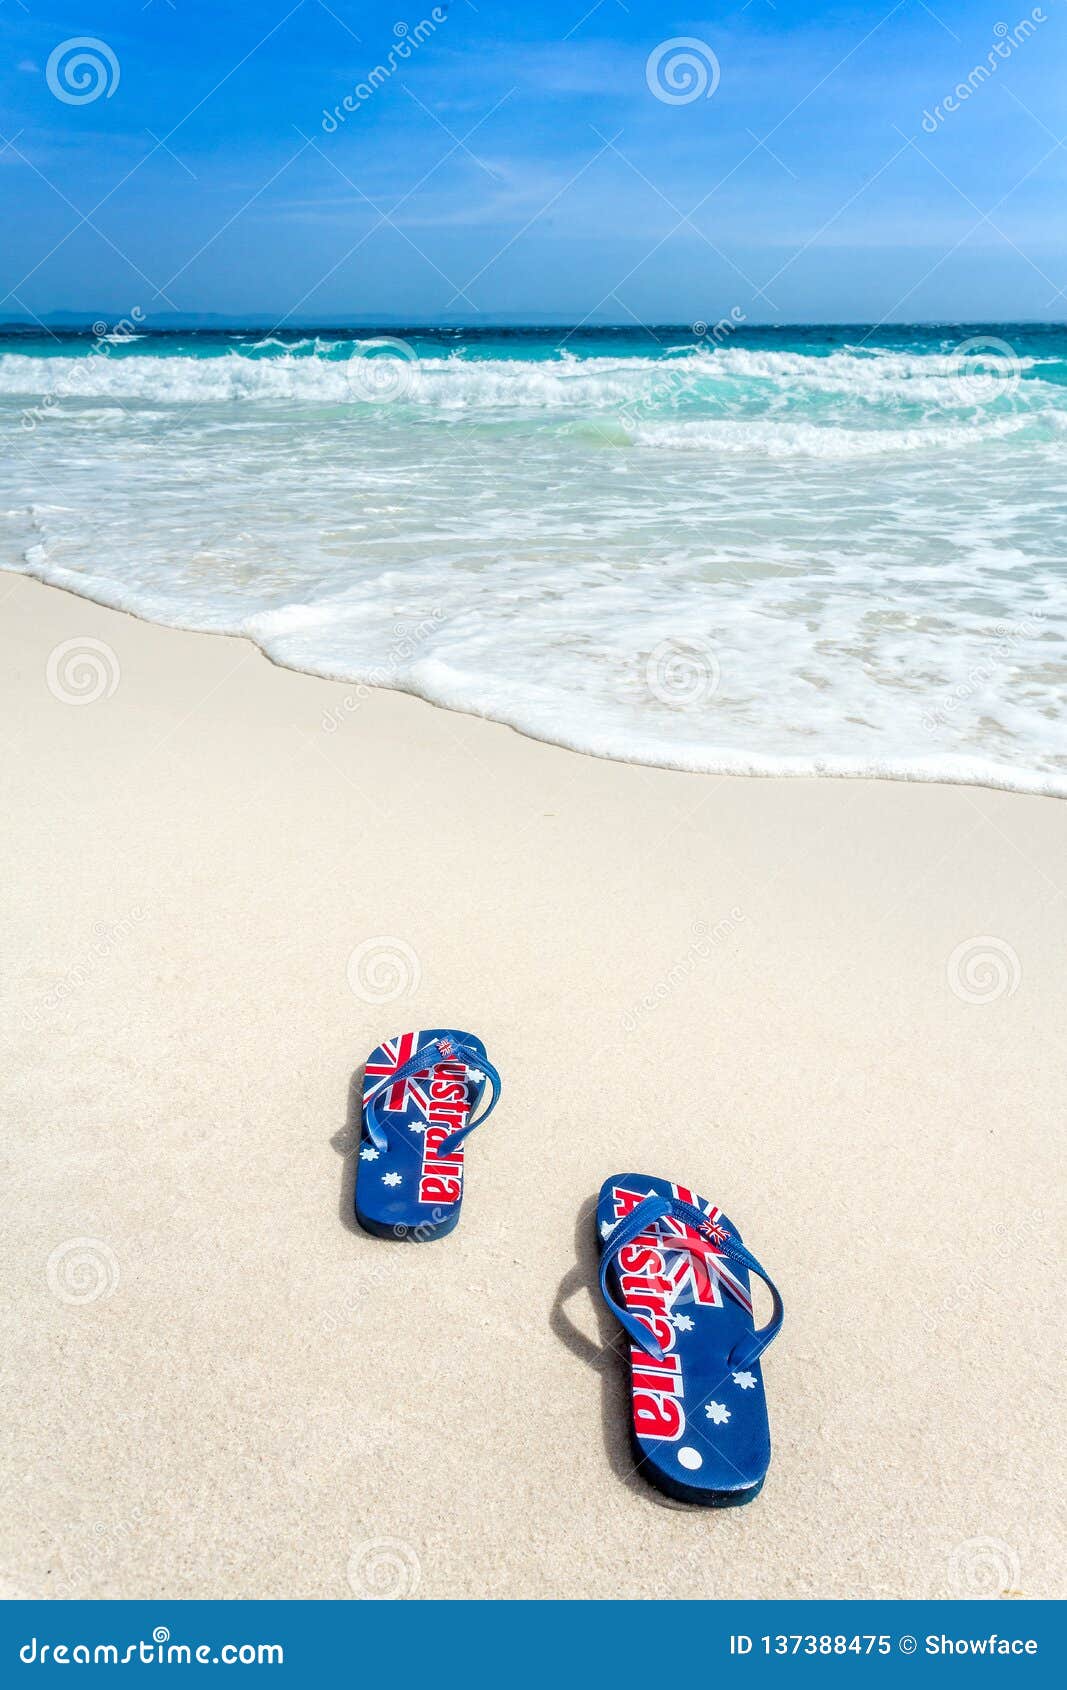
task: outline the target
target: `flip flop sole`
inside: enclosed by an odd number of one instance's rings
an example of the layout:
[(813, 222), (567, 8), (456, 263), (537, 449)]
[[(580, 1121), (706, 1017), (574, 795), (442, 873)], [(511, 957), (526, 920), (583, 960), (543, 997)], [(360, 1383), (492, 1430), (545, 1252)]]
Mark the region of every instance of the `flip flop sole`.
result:
[(413, 1226), (401, 1222), (388, 1225), (373, 1221), (356, 1209), (356, 1217), (361, 1229), (373, 1236), (386, 1240), (406, 1242), (428, 1242), (446, 1236), (456, 1229), (460, 1217), (459, 1206), (445, 1222), (435, 1225), (430, 1222), (421, 1222)]
[[(755, 1499), (761, 1491), (765, 1482), (762, 1478), (751, 1487), (730, 1491), (717, 1491), (685, 1485), (665, 1471), (658, 1471), (653, 1475), (648, 1475), (648, 1482), (672, 1499), (687, 1505), (711, 1508), (726, 1508), (742, 1506)], [(638, 1470), (644, 1477), (644, 1464), (645, 1452), (636, 1437), (631, 1437), (631, 1444), (638, 1459)]]

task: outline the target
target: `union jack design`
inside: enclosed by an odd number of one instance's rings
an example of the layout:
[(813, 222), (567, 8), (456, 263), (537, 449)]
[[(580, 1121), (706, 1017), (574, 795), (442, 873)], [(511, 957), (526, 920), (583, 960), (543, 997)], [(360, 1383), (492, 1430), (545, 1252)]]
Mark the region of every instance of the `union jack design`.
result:
[[(706, 1306), (722, 1307), (724, 1289), (751, 1314), (751, 1297), (745, 1285), (729, 1262), (714, 1247), (726, 1241), (729, 1235), (720, 1222), (721, 1211), (716, 1205), (703, 1205), (690, 1189), (672, 1183), (671, 1190), (677, 1198), (705, 1212), (708, 1218), (700, 1230), (673, 1216), (666, 1216), (649, 1228), (649, 1238), (660, 1247), (665, 1257), (665, 1278), (669, 1287), (665, 1306), (669, 1310), (688, 1292), (688, 1299)], [(614, 1193), (616, 1218), (629, 1214), (648, 1194), (615, 1186)], [(670, 1234), (698, 1244), (702, 1251), (711, 1251), (711, 1257), (684, 1249), (670, 1250)]]
[[(415, 1032), (408, 1032), (396, 1038), (383, 1040), (381, 1048), (386, 1060), (368, 1062), (365, 1070), (363, 1100), (365, 1105), (383, 1080), (410, 1061), (417, 1049)], [(428, 1116), (428, 1094), (417, 1082), (430, 1078), (429, 1068), (416, 1072), (390, 1086), (381, 1099), (381, 1105), (391, 1111), (403, 1111), (409, 1098), (413, 1099), (424, 1116)]]

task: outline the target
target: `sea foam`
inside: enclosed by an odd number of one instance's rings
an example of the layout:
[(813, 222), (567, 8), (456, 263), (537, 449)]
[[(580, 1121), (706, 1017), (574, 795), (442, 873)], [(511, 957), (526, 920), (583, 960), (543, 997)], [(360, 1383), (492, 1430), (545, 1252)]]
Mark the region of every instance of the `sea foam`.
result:
[(162, 622), (247, 635), (276, 661), (344, 680), (394, 686), (580, 750), (683, 769), (955, 780), (1067, 795), (1067, 519), (1062, 492), (1067, 461), (1067, 338), (1025, 345), (1009, 357), (962, 356), (942, 334), (911, 330), (909, 345), (760, 343), (711, 346), (682, 336), (659, 350), (616, 335), (608, 346), (555, 347), (547, 336), (515, 344), (307, 334), (180, 342), (150, 334), (99, 345), (7, 342), (0, 358), (4, 564)]

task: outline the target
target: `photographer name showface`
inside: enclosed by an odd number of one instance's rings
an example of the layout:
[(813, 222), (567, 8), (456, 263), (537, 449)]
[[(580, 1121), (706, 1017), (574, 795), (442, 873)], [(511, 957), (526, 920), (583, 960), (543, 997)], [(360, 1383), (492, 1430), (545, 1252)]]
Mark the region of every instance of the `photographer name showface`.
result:
[(770, 1655), (886, 1655), (898, 1652), (908, 1657), (921, 1652), (928, 1656), (1037, 1655), (1039, 1646), (1035, 1638), (1003, 1637), (995, 1633), (978, 1637), (953, 1637), (943, 1634), (927, 1634), (921, 1641), (912, 1634), (766, 1634), (755, 1638), (746, 1634), (732, 1634), (729, 1639), (729, 1653), (743, 1656), (755, 1653)]

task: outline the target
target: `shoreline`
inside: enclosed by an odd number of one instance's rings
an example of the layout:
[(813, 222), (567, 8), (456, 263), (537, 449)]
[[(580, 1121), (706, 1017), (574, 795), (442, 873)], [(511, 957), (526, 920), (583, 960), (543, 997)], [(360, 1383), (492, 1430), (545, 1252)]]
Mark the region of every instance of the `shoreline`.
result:
[(370, 689), (411, 697), (432, 708), (507, 728), (521, 737), (581, 756), (629, 766), (711, 777), (769, 780), (866, 780), (979, 789), (1060, 800), (1067, 798), (1067, 775), (1057, 776), (1025, 768), (1013, 773), (1008, 767), (975, 758), (944, 758), (927, 771), (917, 761), (871, 761), (833, 757), (814, 759), (809, 766), (791, 757), (741, 753), (716, 752), (715, 759), (664, 760), (662, 754), (631, 749), (630, 753), (549, 737), (522, 722), (460, 705), (396, 684), (295, 665), (269, 649), (248, 632), (209, 628), (177, 620), (162, 620), (117, 601), (122, 590), (112, 596), (58, 579), (69, 571), (57, 570), (51, 574), (0, 566), (0, 580), (19, 576), (147, 625), (190, 634), (241, 641), (248, 644), (273, 667), (349, 688)]
[[(1050, 1449), (1061, 1383), (1040, 1298), (1005, 1263), (1047, 1282), (1062, 1272), (1060, 1169), (1067, 808), (1035, 795), (898, 780), (711, 777), (584, 756), (402, 693), (372, 687), (332, 734), (321, 723), (352, 687), (265, 661), (249, 640), (176, 631), (12, 571), (0, 581), (5, 821), (0, 860), (7, 966), (0, 977), (10, 1220), (1, 1249), (8, 1289), (6, 1470), (1, 1552), (7, 1580), (28, 1597), (360, 1597), (361, 1568), (388, 1543), (424, 1597), (655, 1597), (693, 1597), (1055, 1597), (1065, 1573)], [(747, 1508), (711, 1513), (666, 1506), (633, 1470), (618, 1336), (598, 1304), (591, 1204), (604, 1177), (626, 1168), (678, 1179), (724, 1208), (783, 1291), (786, 1324), (764, 1361), (774, 1454), (763, 1494)], [(368, 1238), (351, 1221), (358, 1075), (368, 1050), (402, 1029), (458, 1024), (480, 1035), (504, 1079), (501, 1106), (470, 1142), (462, 1223), (432, 1250)], [(76, 699), (56, 652), (98, 659)]]

